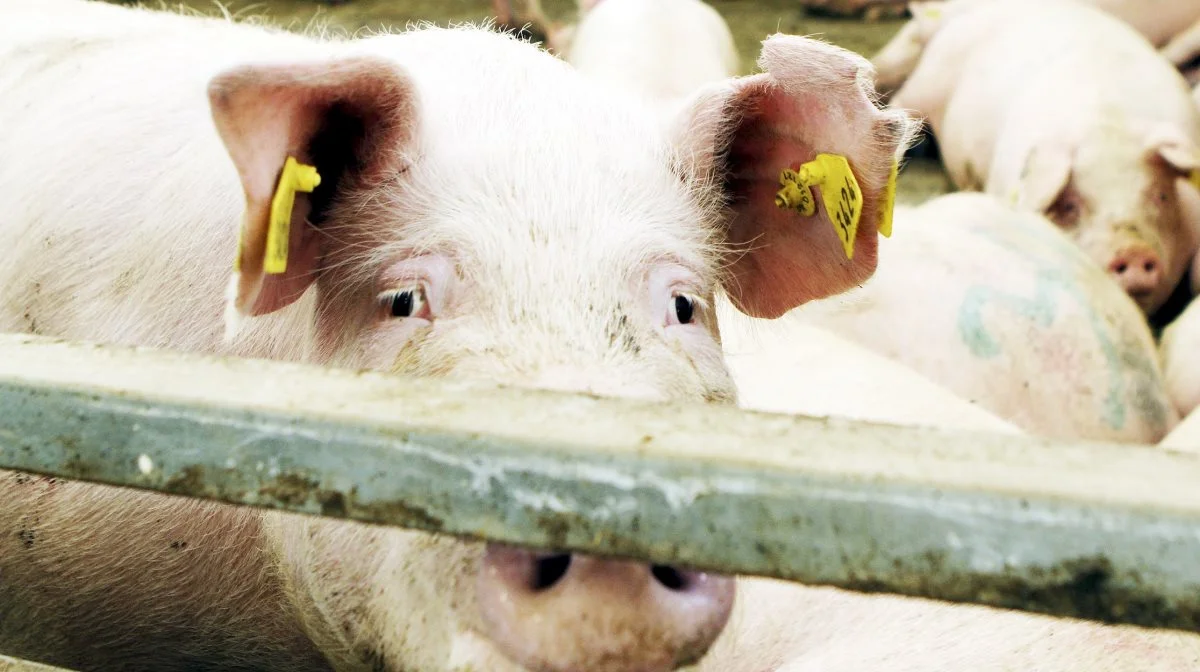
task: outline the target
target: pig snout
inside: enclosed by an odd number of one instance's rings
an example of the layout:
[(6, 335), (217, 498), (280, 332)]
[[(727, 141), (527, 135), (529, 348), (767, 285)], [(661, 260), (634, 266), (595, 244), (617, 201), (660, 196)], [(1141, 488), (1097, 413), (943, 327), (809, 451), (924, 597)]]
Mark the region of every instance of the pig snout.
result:
[(1154, 251), (1147, 247), (1139, 246), (1123, 249), (1114, 256), (1108, 265), (1108, 271), (1126, 292), (1139, 303), (1154, 294), (1163, 280), (1163, 271), (1161, 259)]
[(535, 672), (655, 672), (671, 670), (700, 660), (723, 629), (734, 603), (735, 583), (733, 578), (657, 565), (563, 553), (542, 553), (491, 543), (485, 553), (479, 577), (478, 597), (487, 635), (513, 660)]

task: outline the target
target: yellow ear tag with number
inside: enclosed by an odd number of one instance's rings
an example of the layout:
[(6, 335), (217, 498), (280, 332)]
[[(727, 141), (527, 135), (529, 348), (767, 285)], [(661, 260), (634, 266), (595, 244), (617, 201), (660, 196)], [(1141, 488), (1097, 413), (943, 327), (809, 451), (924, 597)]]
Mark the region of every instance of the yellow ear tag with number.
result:
[(817, 211), (811, 189), (820, 186), (825, 209), (843, 246), (847, 259), (852, 259), (857, 228), (862, 211), (862, 197), (856, 180), (845, 157), (831, 154), (818, 154), (813, 160), (802, 164), (798, 170), (785, 169), (781, 172), (780, 181), (781, 188), (777, 193), (775, 200), (777, 207), (796, 210), (802, 215), (811, 216)]
[(282, 274), (287, 266), (291, 219), (296, 192), (312, 192), (320, 183), (320, 177), (315, 167), (302, 164), (289, 155), (285, 162), (271, 205), (264, 263), (264, 272), (270, 274)]
[(891, 236), (893, 215), (897, 185), (898, 175), (898, 160), (894, 160), (885, 189), (883, 206), (879, 228), (879, 233), (886, 238)]

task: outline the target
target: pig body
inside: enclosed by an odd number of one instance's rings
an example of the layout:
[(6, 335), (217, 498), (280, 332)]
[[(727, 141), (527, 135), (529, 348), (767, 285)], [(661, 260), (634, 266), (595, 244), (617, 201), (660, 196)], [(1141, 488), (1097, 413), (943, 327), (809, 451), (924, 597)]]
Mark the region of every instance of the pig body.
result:
[(1107, 13), (1071, 0), (1018, 2), (977, 2), (944, 16), (924, 51), (919, 65), (890, 103), (923, 114), (934, 131), (948, 174), (960, 189), (985, 190), (1030, 211), (1046, 213), (1150, 315), (1165, 302), (1196, 254), (1197, 193), (1186, 177), (1199, 166), (1200, 115), (1181, 75), (1162, 59), (1145, 39)]
[(661, 106), (681, 101), (701, 86), (734, 76), (741, 71), (740, 57), (728, 26), (720, 13), (702, 0), (581, 0), (577, 2), (577, 22), (557, 22), (549, 19), (538, 0), (525, 0), (519, 12), (513, 9), (511, 0), (494, 0), (494, 10), (501, 26), (511, 29), (529, 25), (529, 31), (545, 44), (546, 48), (562, 57), (598, 84), (642, 96)]
[[(764, 73), (703, 86), (666, 126), (644, 101), (599, 90), (563, 62), (513, 38), (478, 29), (431, 29), (345, 41), (77, 0), (7, 0), (0, 32), (0, 196), (7, 202), (0, 226), (0, 329), (68, 338), (267, 358), (641, 398), (736, 401), (710, 306), (724, 292), (749, 316), (772, 318), (805, 301), (849, 288), (873, 273), (886, 176), (914, 129), (905, 113), (879, 110), (870, 99), (864, 61), (843, 50), (800, 38), (776, 37), (764, 46)], [(83, 669), (510, 670), (665, 671), (700, 658), (729, 618), (734, 586), (729, 578), (679, 570), (668, 583), (641, 563), (525, 551), (410, 532), (243, 510), (5, 472), (0, 483), (0, 650)], [(825, 208), (808, 217), (774, 206), (779, 172), (820, 152), (845, 155), (854, 167), (864, 205), (854, 259), (846, 257)], [(298, 192), (286, 229), (271, 224), (272, 195), (289, 158), (320, 176)], [(287, 262), (268, 273), (267, 262), (284, 251)]]
[(987, 194), (961, 192), (936, 198), (918, 207), (897, 208), (895, 232), (875, 276), (860, 289), (801, 307), (792, 314), (903, 364), (1025, 430), (1040, 436), (1155, 443), (1179, 420), (1167, 396), (1151, 333), (1135, 304), (1053, 225), (1039, 215), (1018, 211)]
[(702, 85), (734, 76), (740, 72), (739, 57), (728, 25), (717, 11), (701, 0), (603, 0), (584, 13), (573, 34), (566, 59), (584, 75), (607, 86), (621, 87), (648, 97), (655, 102), (671, 102), (684, 99)]
[[(1125, 672), (1129, 670), (1192, 672), (1200, 661), (1200, 635), (1104, 625), (989, 608), (868, 594), (768, 580), (739, 583), (739, 605), (701, 672), (819, 672), (868, 670), (872, 672), (1011, 672), (1016, 669), (1043, 672)], [(902, 364), (805, 320), (805, 307), (775, 321), (751, 320), (723, 306), (722, 341), (742, 406), (764, 411), (824, 415), (890, 424), (1018, 434), (1022, 430)], [(898, 218), (877, 273), (880, 281), (906, 281), (910, 309), (914, 280), (905, 280), (893, 262), (927, 223), (926, 218)], [(957, 207), (964, 216), (989, 208), (986, 196), (962, 194), (939, 199), (930, 209)], [(1078, 264), (1079, 252), (1059, 236), (1046, 246)], [(1118, 313), (1137, 315), (1127, 298), (1115, 292)], [(911, 271), (919, 263), (942, 265), (943, 257), (915, 259), (904, 268)], [(880, 328), (898, 328), (897, 338), (905, 338), (905, 320), (894, 320)], [(1037, 236), (1056, 234), (1048, 224), (1041, 223)], [(1062, 409), (1064, 399), (1052, 398), (1049, 404)], [(919, 312), (906, 320), (910, 324), (926, 317)], [(966, 266), (969, 261), (952, 258), (949, 264)], [(927, 350), (942, 343), (919, 342)]]
[(739, 391), (739, 404), (744, 408), (768, 412), (836, 417), (880, 423), (1019, 434), (1021, 430), (906, 366), (792, 315), (772, 321), (747, 320), (723, 304), (722, 340), (725, 357)]
[[(1181, 65), (1191, 58), (1195, 40), (1191, 33), (1197, 29), (1192, 24), (1200, 19), (1200, 0), (1081, 0), (1112, 15), (1131, 26), (1178, 65)], [(877, 83), (881, 91), (890, 92), (898, 88), (914, 69), (931, 34), (929, 28), (941, 20), (943, 16), (966, 6), (993, 0), (932, 0), (909, 2), (909, 9), (912, 17), (871, 60), (878, 72)]]
[(1200, 453), (1200, 413), (1193, 408), (1171, 432), (1160, 442), (1159, 447), (1182, 452)]
[(1200, 302), (1193, 300), (1183, 312), (1164, 329), (1160, 343), (1160, 351), (1168, 392), (1175, 407), (1181, 415), (1188, 416), (1200, 403), (1200, 364), (1196, 353), (1200, 352)]

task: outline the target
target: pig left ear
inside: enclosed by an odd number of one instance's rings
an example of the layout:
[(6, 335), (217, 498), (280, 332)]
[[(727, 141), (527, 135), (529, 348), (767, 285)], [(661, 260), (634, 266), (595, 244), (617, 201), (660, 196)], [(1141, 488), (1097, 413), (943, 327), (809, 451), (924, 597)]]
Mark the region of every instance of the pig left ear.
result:
[(1188, 174), (1195, 170), (1200, 169), (1200, 152), (1194, 143), (1177, 129), (1164, 127), (1156, 129), (1149, 134), (1146, 145), (1147, 152), (1156, 155), (1181, 173)]
[[(876, 270), (879, 227), (886, 214), (890, 216), (889, 177), (920, 124), (901, 110), (883, 110), (875, 103), (871, 65), (855, 53), (808, 38), (778, 35), (766, 39), (759, 61), (763, 74), (726, 80), (696, 93), (677, 120), (677, 147), (687, 179), (718, 185), (727, 208), (721, 221), (731, 253), (728, 264), (732, 276), (726, 290), (739, 310), (754, 317), (774, 318), (807, 301), (844, 291), (868, 279)], [(813, 208), (792, 208), (792, 199), (776, 204), (787, 171), (797, 171), (808, 163), (828, 178), (823, 185), (789, 192), (810, 202)], [(845, 222), (844, 214), (827, 210), (824, 191), (859, 201), (861, 209), (855, 234), (838, 233), (835, 217)], [(857, 185), (857, 194), (840, 191), (851, 182), (836, 178), (847, 165)], [(811, 164), (821, 154), (832, 162)]]
[[(412, 137), (416, 119), (411, 80), (393, 63), (365, 56), (308, 63), (242, 66), (222, 73), (210, 82), (208, 92), (214, 124), (241, 179), (245, 200), (240, 242), (228, 299), (227, 320), (235, 323), (238, 315), (262, 315), (282, 308), (299, 298), (315, 279), (320, 268), (322, 244), (317, 230), (334, 198), (350, 184), (362, 189), (397, 174), (404, 147)], [(268, 238), (272, 217), (272, 203), (278, 188), (292, 176), (283, 170), (290, 163), (299, 164), (309, 183), (295, 194), (290, 216), (286, 217), (286, 208), (279, 209), (273, 251), (277, 259), (286, 250), (284, 267), (266, 268)]]
[(1035, 212), (1044, 212), (1053, 205), (1070, 181), (1073, 168), (1073, 153), (1066, 145), (1043, 143), (1032, 148), (1026, 158), (1015, 193), (1011, 194), (1012, 204), (1024, 210)]

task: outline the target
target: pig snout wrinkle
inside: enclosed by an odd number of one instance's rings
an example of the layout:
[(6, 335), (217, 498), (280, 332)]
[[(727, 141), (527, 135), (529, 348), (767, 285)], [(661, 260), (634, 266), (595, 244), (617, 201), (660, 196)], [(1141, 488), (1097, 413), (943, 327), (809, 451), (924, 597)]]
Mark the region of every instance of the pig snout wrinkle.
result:
[(736, 589), (732, 578), (678, 569), (673, 567), (566, 553), (544, 553), (491, 543), (484, 557), (479, 579), (479, 594), (487, 635), (511, 657), (525, 667), (542, 672), (622, 671), (635, 672), (662, 672), (696, 662), (706, 652), (728, 621)]
[(1135, 298), (1153, 293), (1162, 281), (1162, 264), (1157, 254), (1146, 248), (1132, 248), (1120, 251), (1109, 264), (1108, 271), (1128, 294)]

